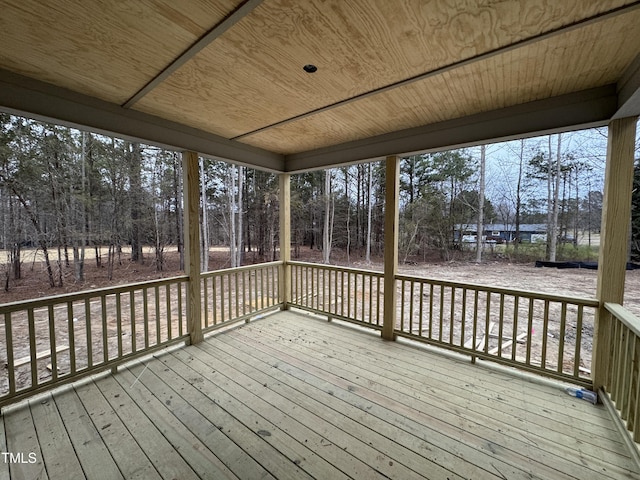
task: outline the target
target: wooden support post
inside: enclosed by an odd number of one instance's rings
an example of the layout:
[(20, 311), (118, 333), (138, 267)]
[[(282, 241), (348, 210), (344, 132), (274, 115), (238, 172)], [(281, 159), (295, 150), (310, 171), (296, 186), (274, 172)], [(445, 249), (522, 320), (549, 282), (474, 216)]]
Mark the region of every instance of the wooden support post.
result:
[(597, 286), (597, 298), (601, 304), (596, 316), (593, 343), (592, 378), (594, 389), (597, 390), (608, 385), (608, 375), (612, 353), (611, 336), (612, 316), (604, 307), (605, 302), (623, 303), (630, 223), (632, 189), (634, 170), (634, 148), (637, 117), (629, 117), (611, 121), (609, 127), (602, 217)]
[(290, 174), (279, 174), (279, 212), (280, 228), (279, 232), (280, 244), (280, 259), (283, 263), (280, 273), (279, 283), (280, 285), (283, 305), (283, 309), (288, 309), (291, 301), (291, 268), (289, 264), (291, 260), (291, 217), (290, 194)]
[(396, 306), (396, 278), (398, 266), (398, 239), (399, 217), (399, 181), (400, 159), (395, 156), (386, 157), (385, 204), (384, 268), (384, 310), (382, 338), (388, 340), (395, 340)]
[(201, 281), (200, 258), (200, 217), (199, 213), (200, 207), (199, 187), (200, 183), (198, 153), (186, 150), (183, 154), (183, 184), (184, 206), (183, 210), (184, 224), (185, 274), (189, 276), (186, 307), (187, 311), (187, 321), (191, 344), (196, 344), (203, 340), (201, 321)]

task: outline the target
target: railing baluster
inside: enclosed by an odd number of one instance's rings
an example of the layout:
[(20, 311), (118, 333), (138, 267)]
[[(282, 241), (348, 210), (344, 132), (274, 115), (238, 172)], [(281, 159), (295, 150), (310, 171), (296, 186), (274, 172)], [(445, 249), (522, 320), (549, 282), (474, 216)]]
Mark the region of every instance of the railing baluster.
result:
[(56, 336), (54, 308), (54, 307), (51, 303), (48, 307), (49, 338), (50, 342), (51, 362), (51, 369), (52, 381), (56, 381), (58, 376), (57, 365)]
[(558, 361), (557, 372), (562, 373), (564, 369), (564, 349), (566, 332), (567, 310), (567, 303), (562, 301), (561, 308), (561, 317), (559, 338), (558, 355)]
[(142, 290), (143, 300), (143, 309), (144, 331), (144, 341), (145, 349), (149, 348), (149, 323), (148, 294), (148, 290), (145, 286)]
[(440, 290), (439, 313), (439, 330), (438, 339), (441, 343), (443, 339), (443, 333), (444, 311), (444, 296), (445, 286), (440, 284)]
[(418, 331), (419, 336), (422, 336), (423, 330), (423, 321), (424, 299), (424, 282), (420, 281), (419, 296), (419, 333)]
[[(209, 325), (209, 306), (208, 289), (209, 291), (208, 284), (208, 277), (203, 277), (203, 293), (202, 297), (203, 307), (204, 325), (206, 329)], [(213, 281), (215, 282), (215, 276)]]
[(86, 337), (87, 359), (87, 367), (90, 368), (93, 366), (93, 356), (92, 333), (91, 318), (90, 299), (86, 298), (84, 303), (85, 307), (85, 317)]
[(490, 315), (491, 307), (491, 292), (487, 291), (486, 299), (485, 324), (485, 342), (483, 347), (484, 353), (488, 354), (489, 348), (490, 323), (491, 313)]
[(6, 312), (4, 315), (6, 344), (7, 350), (7, 368), (9, 388), (9, 395), (15, 394), (16, 390), (15, 370), (14, 363), (13, 338), (12, 331), (12, 317), (11, 312)]
[(461, 321), (461, 328), (460, 341), (459, 346), (463, 346), (465, 344), (466, 330), (466, 318), (467, 296), (467, 288), (462, 288), (462, 298)]
[(512, 337), (511, 356), (511, 360), (515, 362), (516, 361), (516, 357), (518, 330), (519, 307), (519, 303), (520, 295), (514, 295), (514, 309), (512, 329)]
[(409, 298), (410, 302), (409, 309), (409, 333), (413, 334), (414, 330), (413, 328), (414, 314), (414, 286), (415, 282), (412, 280), (410, 283), (410, 293)]
[(264, 296), (265, 298), (264, 291), (265, 293), (264, 286), (264, 279), (263, 270), (259, 270), (260, 272), (260, 283), (261, 289), (260, 287), (261, 303), (261, 308), (264, 309), (265, 307), (264, 303), (265, 299)]
[(456, 288), (451, 286), (450, 310), (449, 334), (449, 345), (453, 345), (454, 332), (455, 314), (455, 306)]
[(76, 370), (75, 345), (75, 330), (73, 308), (73, 302), (71, 301), (66, 302), (67, 308), (67, 314), (69, 350), (70, 372), (71, 375), (75, 374)]
[(30, 356), (31, 378), (31, 383), (32, 387), (38, 386), (37, 363), (36, 340), (35, 332), (35, 328), (34, 309), (29, 307), (28, 312), (28, 326), (29, 338)]
[(247, 313), (246, 309), (247, 303), (246, 289), (245, 286), (247, 285), (246, 278), (246, 270), (243, 270), (242, 273), (242, 314), (244, 317)]
[(217, 311), (218, 307), (218, 287), (217, 289), (218, 282), (218, 278), (222, 278), (217, 276), (211, 277), (212, 281), (212, 292), (211, 296), (212, 302), (212, 308), (213, 324), (214, 326), (218, 324), (218, 315)]
[[(400, 329), (401, 331), (405, 331), (404, 325), (405, 321), (405, 298), (406, 282), (405, 280), (401, 280), (401, 295), (400, 318)], [(394, 325), (394, 329), (395, 331), (395, 327)]]
[[(477, 351), (477, 344), (478, 324), (479, 316), (478, 318), (479, 300), (479, 292), (476, 288), (474, 291), (474, 304), (473, 323), (473, 327), (472, 350)], [(475, 356), (473, 356), (471, 361), (475, 362)]]
[(431, 282), (430, 285), (430, 291), (429, 298), (430, 304), (429, 313), (428, 336), (429, 339), (433, 338), (433, 322), (434, 290), (434, 286)]
[(123, 353), (122, 334), (122, 315), (121, 294), (119, 291), (116, 295), (116, 325), (117, 343), (117, 347), (118, 357), (122, 357)]
[(541, 368), (546, 369), (546, 358), (547, 344), (549, 317), (549, 310), (550, 304), (549, 300), (544, 300), (544, 308), (542, 342), (542, 349)]
[(183, 335), (183, 322), (182, 299), (182, 282), (177, 283), (177, 287), (178, 321), (178, 335), (181, 336)]
[(101, 294), (100, 301), (101, 309), (102, 331), (102, 340), (103, 358), (103, 362), (106, 363), (108, 362), (108, 330), (107, 319), (106, 296)]
[(239, 318), (240, 316), (239, 301), (239, 292), (238, 287), (239, 289), (238, 280), (238, 272), (235, 272), (234, 277), (234, 283), (235, 305), (235, 316), (232, 318)]
[(225, 299), (224, 278), (224, 274), (223, 274), (219, 276), (220, 280), (220, 301), (221, 319), (221, 323), (224, 323), (225, 319)]
[(156, 345), (160, 345), (162, 342), (162, 337), (160, 333), (160, 293), (159, 288), (160, 287), (156, 286), (153, 291), (154, 295), (156, 310)]
[(135, 295), (135, 291), (133, 290), (129, 292), (130, 302), (130, 307), (131, 329), (131, 333), (132, 353), (135, 353), (137, 350), (137, 343), (136, 320), (136, 316)]
[(172, 311), (171, 304), (172, 306), (171, 297), (171, 289), (169, 283), (165, 287), (165, 304), (167, 319), (167, 339), (170, 340), (173, 338), (172, 331)]
[(528, 316), (527, 331), (526, 358), (525, 364), (528, 366), (531, 365), (531, 351), (532, 343), (533, 327), (534, 299), (532, 296), (529, 300)]
[[(499, 319), (498, 340), (498, 357), (502, 357), (503, 338), (504, 328), (504, 311), (505, 295), (500, 293)], [(489, 336), (487, 336), (487, 343), (489, 340)]]
[(580, 374), (581, 352), (581, 342), (583, 319), (583, 313), (584, 307), (579, 304), (578, 309), (576, 323), (576, 337), (575, 341), (574, 362), (574, 368), (573, 373), (574, 377), (578, 378)]
[(623, 359), (621, 385), (621, 401), (619, 407), (623, 418), (628, 419), (629, 417), (631, 394), (632, 389), (631, 385), (631, 381), (633, 362), (633, 332), (624, 327), (625, 335), (623, 349), (622, 353)]
[(381, 287), (381, 277), (377, 275), (376, 298), (376, 325), (380, 327), (380, 307), (381, 301), (380, 303), (381, 290), (380, 285)]

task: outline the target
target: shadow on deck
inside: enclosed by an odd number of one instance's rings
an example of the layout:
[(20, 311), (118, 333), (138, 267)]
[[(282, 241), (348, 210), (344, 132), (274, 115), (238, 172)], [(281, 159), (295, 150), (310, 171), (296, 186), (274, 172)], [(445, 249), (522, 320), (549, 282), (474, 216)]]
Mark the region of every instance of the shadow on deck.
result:
[(290, 312), (283, 312), (211, 337), (199, 345), (174, 349), (121, 367), (116, 375), (104, 375), (38, 396), (3, 410), (0, 438), (4, 462), (0, 462), (0, 478), (100, 479), (131, 478), (338, 479), (342, 478), (451, 479), (470, 478), (493, 479), (636, 478), (633, 463), (606, 409), (566, 395), (557, 383), (529, 381), (494, 368), (477, 365), (400, 342), (382, 342), (377, 335)]

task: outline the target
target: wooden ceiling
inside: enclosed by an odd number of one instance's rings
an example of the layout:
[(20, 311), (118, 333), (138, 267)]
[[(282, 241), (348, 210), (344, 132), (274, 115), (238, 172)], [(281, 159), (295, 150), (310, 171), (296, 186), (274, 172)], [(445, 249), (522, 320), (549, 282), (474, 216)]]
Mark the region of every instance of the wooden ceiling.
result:
[[(275, 170), (293, 170), (387, 154), (386, 150), (347, 154), (353, 147), (380, 141), (397, 132), (433, 132), (424, 149), (437, 147), (438, 126), (459, 119), (482, 122), (482, 114), (509, 112), (515, 107), (547, 100), (543, 107), (572, 105), (571, 94), (610, 86), (601, 96), (617, 97), (626, 85), (632, 90), (604, 113), (568, 114), (566, 122), (602, 123), (625, 107), (628, 114), (635, 113), (640, 52), (640, 2), (627, 0), (468, 0), (460, 3), (447, 0), (264, 0), (203, 2), (196, 0), (0, 0), (0, 79), (11, 79), (11, 93), (0, 97), (0, 107), (140, 138), (135, 128), (125, 133), (117, 121), (93, 120), (58, 104), (61, 98), (152, 125), (158, 116), (177, 132), (184, 131), (214, 145), (206, 153)], [(505, 130), (504, 135), (530, 134), (536, 127), (524, 123)], [(304, 64), (317, 65), (317, 73), (305, 73)], [(556, 120), (548, 128), (574, 127)], [(327, 159), (306, 163), (300, 159), (323, 156)], [(165, 143), (184, 149), (179, 138)], [(502, 136), (498, 130), (486, 132), (486, 137)], [(422, 145), (413, 137), (411, 150)], [(148, 141), (163, 143), (160, 138), (141, 138)], [(252, 161), (262, 155), (271, 161)], [(38, 90), (38, 101), (29, 93)], [(24, 87), (31, 80), (37, 87)]]

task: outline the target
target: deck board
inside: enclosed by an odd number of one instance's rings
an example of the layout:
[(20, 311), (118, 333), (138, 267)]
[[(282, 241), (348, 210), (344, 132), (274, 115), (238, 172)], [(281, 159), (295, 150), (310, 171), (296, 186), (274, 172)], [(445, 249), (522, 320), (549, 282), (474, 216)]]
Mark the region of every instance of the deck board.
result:
[(0, 478), (193, 478), (262, 479), (347, 478), (436, 479), (445, 478), (528, 479), (637, 478), (632, 461), (604, 408), (568, 397), (556, 383), (532, 382), (509, 373), (400, 342), (385, 342), (375, 335), (293, 312), (282, 312), (206, 339), (203, 343), (156, 354), (153, 358), (131, 362), (115, 375), (97, 377), (3, 410), (0, 437), (9, 452), (37, 452), (38, 464), (5, 464), (0, 466)]

